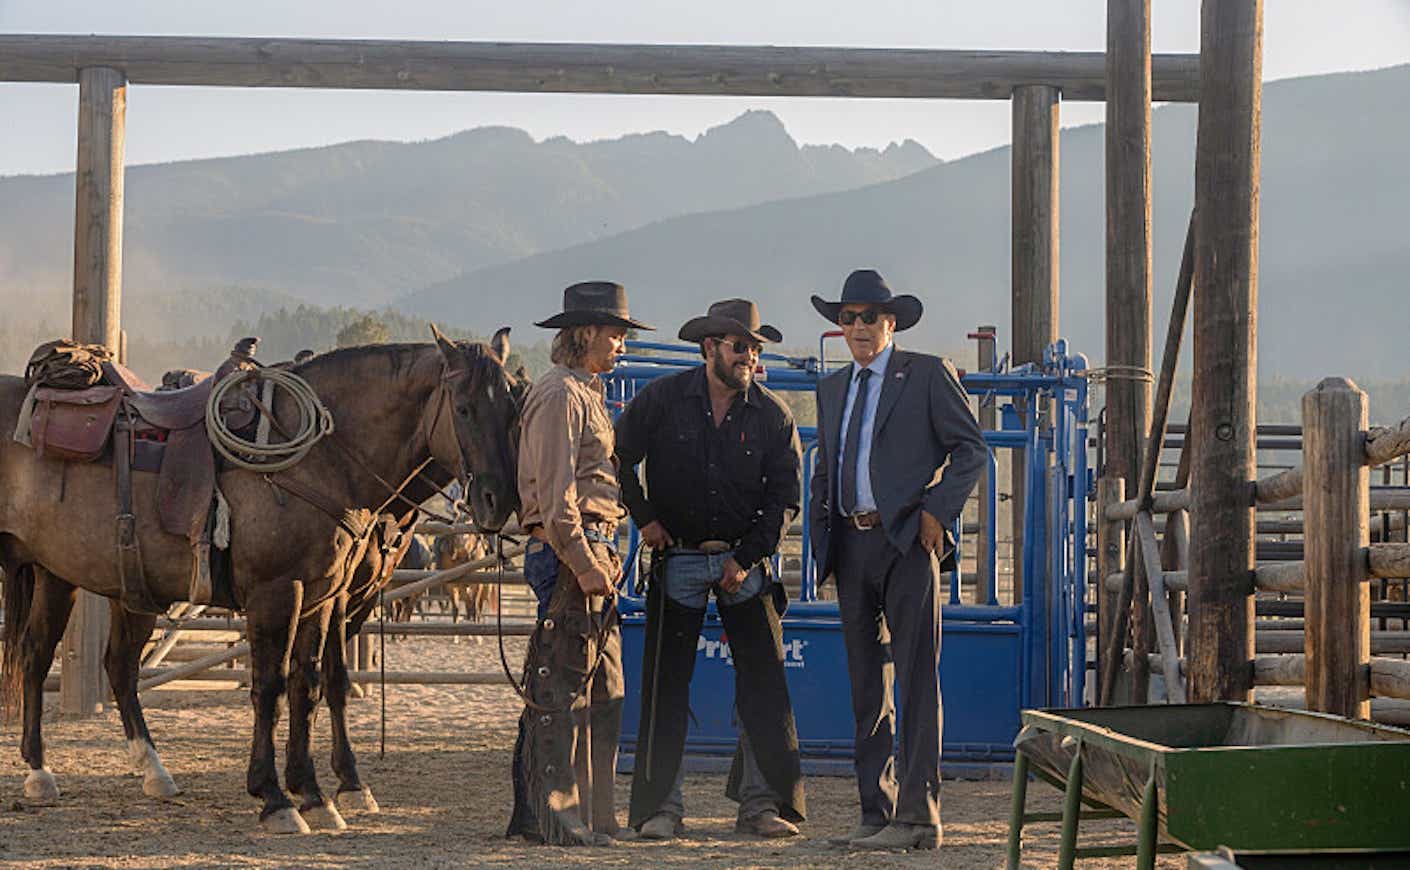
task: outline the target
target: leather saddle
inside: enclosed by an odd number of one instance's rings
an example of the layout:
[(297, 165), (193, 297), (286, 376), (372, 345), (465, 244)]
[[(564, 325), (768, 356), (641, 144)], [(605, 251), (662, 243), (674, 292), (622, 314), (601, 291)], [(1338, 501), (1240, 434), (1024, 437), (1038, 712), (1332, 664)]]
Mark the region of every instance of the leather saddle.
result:
[[(173, 390), (152, 390), (138, 375), (114, 361), (102, 362), (103, 384), (80, 390), (36, 388), (30, 438), (38, 454), (69, 462), (93, 462), (110, 456), (115, 473), (118, 501), (118, 550), (123, 606), (135, 612), (162, 613), (167, 608), (151, 596), (141, 564), (132, 505), (131, 471), (158, 473), (157, 512), (163, 531), (186, 537), (192, 546), (193, 562), (187, 599), (195, 603), (213, 603), (214, 590), (210, 570), (210, 524), (215, 500), (216, 462), (205, 424), (207, 407), (216, 378), (205, 375), (190, 386)], [(238, 400), (234, 407), (222, 408), (227, 425), (242, 430), (254, 420), (255, 408), (249, 400)]]

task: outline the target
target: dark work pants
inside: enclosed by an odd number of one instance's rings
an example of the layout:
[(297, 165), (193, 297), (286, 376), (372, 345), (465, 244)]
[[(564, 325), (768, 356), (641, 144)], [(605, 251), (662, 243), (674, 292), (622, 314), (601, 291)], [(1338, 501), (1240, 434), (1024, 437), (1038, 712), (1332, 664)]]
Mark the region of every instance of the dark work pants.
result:
[[(941, 637), (939, 571), (936, 559), (917, 542), (905, 553), (897, 552), (880, 527), (863, 532), (847, 526), (838, 532), (835, 578), (846, 647), (855, 726), (854, 765), (857, 777), (863, 825), (882, 825), (891, 821), (938, 826), (942, 714), (938, 672)], [(893, 749), (897, 715), (892, 686), (899, 688), (901, 708), (899, 762)]]

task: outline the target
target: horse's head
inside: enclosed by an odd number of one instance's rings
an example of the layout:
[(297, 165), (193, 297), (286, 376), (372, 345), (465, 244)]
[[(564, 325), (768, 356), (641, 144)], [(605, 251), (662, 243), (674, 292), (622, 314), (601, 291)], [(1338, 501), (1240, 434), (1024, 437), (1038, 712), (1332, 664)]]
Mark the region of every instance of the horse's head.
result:
[(504, 367), (509, 353), (508, 326), (499, 330), (489, 344), (449, 341), (432, 325), (432, 329), (442, 360), (442, 383), (428, 411), (433, 417), (428, 440), (433, 459), (460, 478), (476, 523), (487, 532), (500, 530), (519, 505), (517, 486), (517, 445), (523, 389), (519, 378)]

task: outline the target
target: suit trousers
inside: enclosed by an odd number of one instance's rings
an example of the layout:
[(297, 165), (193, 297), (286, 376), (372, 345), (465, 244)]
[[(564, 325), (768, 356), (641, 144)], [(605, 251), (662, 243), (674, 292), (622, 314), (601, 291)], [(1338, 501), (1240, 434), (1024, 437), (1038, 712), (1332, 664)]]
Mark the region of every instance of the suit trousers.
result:
[[(863, 825), (883, 825), (892, 821), (939, 826), (940, 822), (940, 758), (943, 718), (938, 672), (941, 637), (939, 570), (936, 558), (917, 541), (906, 553), (897, 551), (880, 526), (863, 532), (845, 525), (838, 533), (835, 575), (847, 657), (855, 726), (854, 765), (857, 777)], [(899, 753), (895, 752), (897, 687), (901, 704)]]

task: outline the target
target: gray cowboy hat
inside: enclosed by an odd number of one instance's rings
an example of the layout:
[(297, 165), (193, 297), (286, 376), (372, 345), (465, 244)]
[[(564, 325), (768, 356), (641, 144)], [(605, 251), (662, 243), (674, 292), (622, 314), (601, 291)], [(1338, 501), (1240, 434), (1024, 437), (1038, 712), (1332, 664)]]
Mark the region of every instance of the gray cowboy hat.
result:
[(584, 325), (612, 325), (644, 330), (654, 330), (652, 326), (630, 319), (625, 288), (618, 283), (603, 281), (588, 281), (572, 285), (563, 290), (563, 311), (534, 325), (546, 328), (560, 328)]
[(893, 295), (891, 290), (879, 273), (870, 269), (852, 271), (845, 281), (840, 301), (830, 302), (815, 294), (811, 298), (813, 306), (825, 318), (836, 324), (841, 307), (848, 304), (862, 304), (874, 306), (896, 317), (896, 331), (908, 329), (917, 323), (923, 313), (923, 306), (920, 300), (912, 295)]
[(761, 343), (768, 342), (776, 343), (782, 341), (782, 333), (771, 325), (761, 324), (758, 309), (754, 302), (744, 299), (727, 299), (710, 304), (706, 315), (693, 318), (685, 323), (679, 330), (678, 336), (681, 340), (694, 343), (713, 336), (736, 335), (748, 336)]

